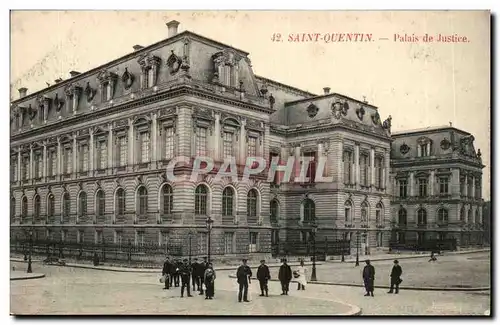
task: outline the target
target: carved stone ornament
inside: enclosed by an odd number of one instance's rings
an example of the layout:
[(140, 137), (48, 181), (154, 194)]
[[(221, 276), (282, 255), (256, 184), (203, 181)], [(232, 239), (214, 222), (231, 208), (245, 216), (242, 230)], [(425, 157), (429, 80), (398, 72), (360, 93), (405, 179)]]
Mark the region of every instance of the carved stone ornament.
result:
[(363, 105), (360, 105), (360, 107), (356, 109), (356, 114), (360, 120), (364, 120), (363, 119), (365, 113), (365, 110)]
[(29, 118), (31, 121), (35, 118), (37, 114), (37, 110), (32, 108), (32, 106), (33, 105), (29, 104), (28, 109), (28, 114)]
[(342, 104), (338, 101), (332, 103), (331, 108), (332, 114), (335, 119), (340, 119), (342, 115)]
[(444, 138), (441, 142), (440, 145), (443, 150), (447, 150), (451, 147), (451, 143), (448, 139)]
[(481, 160), (482, 153), (481, 153), (480, 149), (478, 149), (477, 154), (477, 158)]
[(122, 81), (125, 89), (126, 90), (130, 89), (133, 84), (135, 78), (134, 75), (128, 72), (128, 68), (125, 68), (125, 70), (121, 78)]
[(57, 113), (59, 113), (61, 110), (64, 104), (64, 100), (63, 100), (59, 98), (57, 92), (53, 100), (54, 106)]
[(317, 114), (319, 110), (319, 108), (315, 105), (312, 102), (307, 108), (307, 112), (309, 117), (312, 118), (314, 118)]
[(270, 108), (273, 109), (275, 103), (275, 99), (272, 94), (270, 94), (269, 99)]
[(374, 125), (379, 125), (381, 121), (380, 118), (380, 116), (378, 112), (373, 113), (375, 114), (371, 114), (371, 119)]
[(171, 54), (167, 60), (166, 65), (168, 66), (170, 74), (172, 75), (178, 72), (181, 67), (182, 61), (182, 59), (176, 55), (175, 54), (173, 50), (171, 50)]
[(390, 114), (389, 117), (384, 121), (382, 126), (383, 126), (384, 129), (388, 130), (388, 132), (391, 132), (391, 124), (392, 118)]
[(90, 85), (90, 81), (89, 83), (88, 81), (85, 89), (84, 92), (86, 96), (87, 100), (87, 102), (91, 102), (95, 96), (97, 92), (97, 90), (92, 88)]
[(268, 91), (267, 86), (264, 82), (264, 85), (263, 83), (260, 89), (260, 93), (264, 96), (266, 95)]
[(403, 143), (400, 147), (400, 151), (403, 155), (407, 154), (410, 150), (410, 147), (405, 143)]

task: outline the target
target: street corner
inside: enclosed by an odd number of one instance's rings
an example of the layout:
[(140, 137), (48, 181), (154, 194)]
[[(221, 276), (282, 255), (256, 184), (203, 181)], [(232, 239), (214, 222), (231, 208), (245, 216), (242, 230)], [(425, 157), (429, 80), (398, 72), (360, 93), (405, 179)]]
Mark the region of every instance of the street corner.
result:
[(10, 274), (10, 281), (25, 280), (35, 279), (44, 278), (45, 276), (45, 274), (41, 273), (28, 273), (21, 271), (11, 271)]

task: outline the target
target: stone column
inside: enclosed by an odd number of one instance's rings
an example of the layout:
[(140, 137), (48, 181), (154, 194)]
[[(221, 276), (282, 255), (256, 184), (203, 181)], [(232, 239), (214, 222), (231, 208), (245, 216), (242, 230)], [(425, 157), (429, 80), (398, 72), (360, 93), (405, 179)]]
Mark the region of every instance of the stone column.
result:
[(212, 141), (213, 141), (214, 155), (214, 159), (219, 160), (221, 155), (220, 154), (220, 144), (221, 138), (220, 117), (220, 113), (216, 111), (215, 116), (215, 123), (213, 136)]
[(246, 151), (246, 146), (247, 142), (245, 126), (246, 126), (246, 120), (242, 118), (241, 124), (239, 140), (239, 160), (240, 164), (244, 165), (246, 161), (247, 152)]
[(264, 124), (264, 129), (263, 138), (261, 142), (261, 149), (260, 154), (266, 161), (269, 157), (270, 151), (269, 152), (270, 143), (269, 145), (270, 128), (269, 124), (265, 123)]
[(414, 192), (414, 182), (415, 184), (414, 177), (414, 172), (412, 171), (410, 172), (409, 183), (409, 195), (410, 197), (415, 195)]
[(468, 197), (468, 185), (469, 187), (468, 182), (469, 178), (467, 174), (465, 174), (465, 184), (464, 189), (465, 187), (464, 193), (465, 197)]
[(151, 132), (152, 136), (151, 139), (152, 150), (151, 154), (152, 154), (151, 158), (151, 162), (156, 162), (158, 159), (158, 153), (157, 155), (158, 149), (157, 140), (158, 136), (157, 125), (157, 116), (154, 112), (152, 115), (152, 127)]
[(34, 179), (33, 170), (34, 170), (33, 151), (33, 147), (34, 146), (30, 145), (30, 152), (29, 173), (29, 177), (30, 179)]
[[(319, 170), (319, 160), (322, 156), (323, 157), (324, 152), (323, 143), (318, 143), (317, 146), (317, 154), (315, 158), (314, 156), (314, 162), (316, 169), (316, 176), (314, 177), (321, 177), (328, 176), (327, 171), (327, 164), (325, 164), (322, 170)], [(313, 178), (312, 182), (316, 181)], [(320, 173), (320, 175), (317, 174)]]
[(76, 135), (74, 135), (73, 140), (72, 158), (72, 173), (77, 174), (77, 154), (78, 148), (77, 144)]
[(472, 178), (472, 190), (471, 197), (474, 198), (475, 196), (475, 188), (476, 180), (474, 176)]
[(301, 155), (300, 147), (298, 144), (295, 148), (295, 155), (294, 166), (295, 164), (294, 172), (292, 176), (292, 181), (295, 182), (295, 178), (298, 178), (300, 175), (301, 168), (300, 153)]
[(21, 154), (22, 148), (23, 147), (19, 146), (18, 150), (18, 156), (17, 173), (17, 180), (20, 181), (22, 180), (22, 156)]
[(372, 147), (370, 149), (370, 186), (374, 186), (375, 184), (375, 149), (376, 148)]
[(57, 174), (60, 175), (62, 174), (62, 148), (61, 143), (59, 137), (57, 141), (58, 142), (57, 149)]
[(94, 136), (93, 131), (94, 130), (90, 129), (90, 133), (89, 150), (89, 159), (88, 163), (89, 171), (92, 172), (93, 172), (94, 168)]
[(360, 151), (359, 146), (360, 144), (356, 142), (355, 144), (354, 163), (354, 181), (356, 185), (359, 185), (360, 183), (360, 165), (359, 167)]
[(113, 127), (111, 123), (109, 124), (108, 139), (108, 143), (107, 147), (108, 155), (107, 160), (108, 158), (107, 167), (110, 168), (114, 167), (115, 164), (113, 162), (114, 155), (114, 151), (113, 138), (114, 138), (113, 133)]
[(435, 195), (435, 172), (436, 171), (432, 170), (430, 175), (429, 184), (429, 189), (430, 193), (428, 193), (432, 196)]
[(135, 163), (134, 160), (135, 159), (134, 152), (134, 145), (135, 141), (134, 136), (134, 131), (133, 122), (131, 118), (129, 118), (128, 122), (129, 126), (128, 133), (128, 165), (131, 166)]
[(47, 146), (44, 142), (43, 149), (43, 176), (44, 178), (47, 177), (47, 169), (48, 165), (47, 158), (48, 160), (47, 153)]

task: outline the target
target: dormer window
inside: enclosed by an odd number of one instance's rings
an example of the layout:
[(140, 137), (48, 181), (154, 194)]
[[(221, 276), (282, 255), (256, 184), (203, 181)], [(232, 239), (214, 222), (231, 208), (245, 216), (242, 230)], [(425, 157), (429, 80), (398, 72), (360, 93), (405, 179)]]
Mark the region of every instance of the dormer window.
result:
[(237, 87), (239, 78), (239, 71), (238, 64), (241, 58), (238, 54), (231, 50), (228, 49), (217, 53), (213, 56), (214, 66), (215, 71), (214, 72), (218, 77), (214, 81), (219, 83), (228, 87)]
[(141, 67), (142, 72), (141, 75), (141, 79), (140, 83), (142, 89), (146, 89), (152, 87), (156, 85), (159, 68), (161, 61), (162, 60), (158, 57), (150, 54), (146, 54), (139, 57), (138, 62)]
[(67, 101), (67, 108), (68, 112), (75, 112), (78, 110), (78, 106), (80, 98), (82, 92), (82, 88), (77, 84), (72, 84), (65, 88), (65, 93), (68, 100)]
[(431, 156), (432, 142), (432, 140), (428, 138), (424, 137), (420, 138), (419, 138), (417, 142), (418, 157), (426, 157)]
[(119, 77), (114, 73), (104, 70), (99, 73), (97, 78), (99, 83), (99, 86), (101, 94), (101, 100), (104, 101), (109, 101), (113, 98), (114, 94), (116, 81)]

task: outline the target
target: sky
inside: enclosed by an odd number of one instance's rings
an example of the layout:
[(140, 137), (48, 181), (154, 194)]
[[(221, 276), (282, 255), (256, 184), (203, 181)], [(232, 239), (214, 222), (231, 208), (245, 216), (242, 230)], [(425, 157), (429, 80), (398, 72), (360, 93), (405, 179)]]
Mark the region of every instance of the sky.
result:
[[(58, 78), (67, 79), (71, 70), (83, 72), (129, 53), (136, 44), (147, 46), (167, 37), (167, 22), (174, 19), (180, 22), (179, 31), (189, 30), (250, 53), (254, 73), (320, 95), (325, 87), (330, 87), (331, 91), (369, 102), (378, 107), (382, 120), (392, 115), (392, 132), (431, 126), (451, 125), (475, 135), (475, 149), (481, 149), (483, 161), (483, 197), (487, 201), (490, 197), (490, 13), (485, 11), (199, 11), (40, 11), (13, 11), (11, 15), (11, 98), (18, 99), (17, 88), (28, 87), (28, 94), (44, 88)], [(325, 35), (333, 33), (361, 33), (372, 34), (372, 42), (324, 42)], [(324, 41), (312, 42), (288, 42), (288, 34), (319, 33)], [(467, 42), (424, 42), (421, 37), (427, 34), (436, 38), (440, 35), (467, 37)], [(406, 35), (406, 40), (420, 37), (419, 41), (399, 42)], [(273, 35), (281, 34), (282, 42), (273, 41)]]

